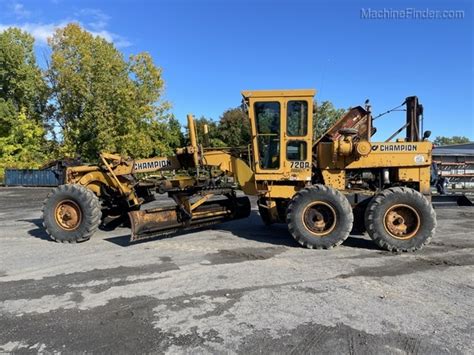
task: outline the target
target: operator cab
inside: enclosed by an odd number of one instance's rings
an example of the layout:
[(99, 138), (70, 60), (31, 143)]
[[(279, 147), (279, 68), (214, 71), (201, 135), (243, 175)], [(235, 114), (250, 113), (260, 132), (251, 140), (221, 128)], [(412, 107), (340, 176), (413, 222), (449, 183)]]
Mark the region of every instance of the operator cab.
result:
[(311, 161), (313, 126), (313, 101), (316, 90), (287, 90), (283, 91), (275, 90), (273, 91), (243, 91), (243, 102), (250, 119), (250, 123), (252, 138), (252, 148), (255, 153), (252, 168), (255, 172), (256, 180), (284, 180), (311, 181)]

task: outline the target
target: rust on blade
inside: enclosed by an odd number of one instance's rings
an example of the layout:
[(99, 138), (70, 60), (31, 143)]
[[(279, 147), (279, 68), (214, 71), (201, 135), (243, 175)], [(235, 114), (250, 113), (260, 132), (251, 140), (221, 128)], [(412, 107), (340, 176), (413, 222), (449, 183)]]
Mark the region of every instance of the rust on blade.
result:
[(177, 212), (175, 208), (171, 209), (153, 210), (135, 211), (129, 212), (129, 215), (131, 223), (131, 241), (139, 240), (141, 236), (151, 235), (153, 232), (166, 229), (176, 228), (180, 226), (177, 216)]
[(131, 236), (130, 241), (136, 241), (174, 233), (180, 230), (187, 230), (218, 223), (229, 220), (247, 217), (250, 213), (250, 204), (247, 197), (240, 197), (232, 200), (227, 199), (205, 202), (192, 212), (191, 218), (187, 217), (179, 210), (178, 206), (174, 206), (138, 211), (129, 212), (131, 224)]

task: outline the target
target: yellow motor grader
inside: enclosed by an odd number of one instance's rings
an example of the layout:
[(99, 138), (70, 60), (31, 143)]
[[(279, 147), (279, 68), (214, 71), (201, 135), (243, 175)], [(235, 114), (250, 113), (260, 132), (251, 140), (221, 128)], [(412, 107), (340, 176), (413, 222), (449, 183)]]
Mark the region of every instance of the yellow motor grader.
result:
[[(341, 244), (354, 229), (367, 231), (369, 235), (380, 247), (394, 251), (413, 251), (428, 243), (436, 227), (435, 214), (430, 202), (430, 171), (432, 144), (428, 142), (429, 132), (421, 133), (420, 120), (423, 110), (416, 96), (406, 98), (406, 123), (385, 142), (372, 142), (371, 138), (375, 131), (370, 106), (352, 108), (342, 117), (317, 141), (313, 142), (313, 108), (314, 90), (275, 90), (271, 91), (242, 91), (242, 106), (250, 120), (251, 140), (246, 148), (212, 148), (198, 142), (192, 115), (188, 115), (189, 146), (177, 149), (173, 156), (136, 160), (112, 154), (101, 154), (99, 165), (68, 167), (66, 173), (66, 184), (55, 188), (45, 200), (43, 212), (44, 225), (51, 238), (60, 242), (77, 242), (89, 239), (98, 228), (104, 216), (128, 213), (131, 226), (131, 242), (248, 216), (251, 210), (249, 199), (238, 194), (238, 190), (257, 197), (258, 209), (264, 224), (287, 223), (290, 234), (302, 245), (309, 248), (330, 248)], [(155, 192), (166, 193), (175, 203), (169, 206), (140, 210), (140, 206), (154, 199)], [(403, 139), (391, 140), (405, 128), (406, 134)], [(141, 178), (142, 173), (163, 174), (159, 176)], [(186, 171), (184, 175), (175, 175), (180, 171)]]

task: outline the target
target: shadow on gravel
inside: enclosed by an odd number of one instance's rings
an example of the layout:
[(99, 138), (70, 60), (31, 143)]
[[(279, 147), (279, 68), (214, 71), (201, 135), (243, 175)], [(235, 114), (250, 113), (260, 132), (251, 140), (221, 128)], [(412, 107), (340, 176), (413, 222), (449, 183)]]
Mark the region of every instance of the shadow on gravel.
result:
[(127, 247), (131, 245), (133, 245), (129, 242), (130, 236), (129, 234), (126, 235), (121, 236), (106, 238), (104, 239), (105, 241), (110, 242), (116, 245), (123, 247)]
[(19, 222), (26, 222), (30, 223), (36, 227), (32, 229), (28, 230), (28, 234), (32, 236), (33, 237), (43, 240), (51, 242), (54, 242), (49, 237), (44, 228), (42, 224), (42, 220), (41, 218), (37, 218), (35, 219), (31, 219), (19, 220)]
[(176, 232), (168, 235), (162, 236), (153, 237), (141, 240), (130, 242), (130, 237), (131, 237), (130, 233), (119, 236), (107, 238), (103, 239), (106, 241), (122, 247), (126, 247), (154, 241), (158, 242), (161, 240), (176, 237), (181, 235), (185, 235), (190, 233), (197, 232), (210, 229), (200, 228), (198, 229), (194, 229), (180, 232)]
[(351, 235), (346, 239), (342, 245), (348, 247), (363, 249), (374, 250), (381, 250), (372, 240), (368, 239), (363, 239), (362, 236), (356, 236), (358, 235), (353, 236)]
[[(177, 232), (165, 236), (161, 236), (130, 243), (130, 234), (126, 234), (119, 236), (110, 237), (103, 240), (122, 247), (126, 247), (138, 244), (155, 241), (207, 230), (220, 231), (229, 233), (237, 237), (253, 241), (274, 245), (289, 247), (302, 247), (290, 236), (286, 224), (275, 224), (267, 227), (263, 224), (257, 211), (253, 210), (248, 218), (222, 223), (209, 227), (205, 227)], [(343, 244), (343, 246), (360, 249), (377, 250), (381, 250), (371, 240), (365, 239), (362, 236), (350, 235)], [(30, 223), (36, 226), (36, 228), (29, 230), (28, 234), (32, 236), (43, 240), (52, 241), (48, 236), (42, 225), (42, 218), (35, 219), (21, 220)], [(118, 227), (123, 225), (124, 219), (118, 218), (104, 225), (99, 226), (101, 230), (107, 232), (112, 231)]]
[[(214, 230), (227, 231), (240, 238), (256, 241), (269, 244), (291, 247), (301, 247), (300, 244), (293, 239), (288, 231), (286, 224), (274, 224), (270, 226), (265, 226), (261, 220), (259, 213), (257, 211), (253, 210), (248, 218), (234, 221), (217, 225), (213, 228)], [(376, 244), (369, 240), (357, 235), (350, 235), (343, 244), (344, 246), (361, 249), (377, 250), (381, 250)]]
[(230, 233), (236, 237), (259, 242), (274, 245), (292, 247), (299, 247), (299, 245), (289, 234), (286, 225), (280, 224), (273, 225), (269, 227), (264, 225), (261, 221), (258, 212), (252, 211), (248, 218), (221, 223), (208, 227), (204, 227), (177, 232), (164, 236), (160, 236), (131, 243), (129, 242), (130, 234), (103, 239), (120, 246), (125, 247), (153, 241), (158, 242), (163, 239), (171, 238), (197, 232), (208, 231), (220, 231)]
[(258, 212), (252, 209), (250, 216), (244, 219), (237, 220), (216, 225), (211, 229), (218, 231), (222, 231), (230, 233), (240, 238), (274, 245), (290, 247), (301, 247), (291, 236), (288, 232), (286, 225), (282, 224), (275, 224), (268, 226), (264, 225)]

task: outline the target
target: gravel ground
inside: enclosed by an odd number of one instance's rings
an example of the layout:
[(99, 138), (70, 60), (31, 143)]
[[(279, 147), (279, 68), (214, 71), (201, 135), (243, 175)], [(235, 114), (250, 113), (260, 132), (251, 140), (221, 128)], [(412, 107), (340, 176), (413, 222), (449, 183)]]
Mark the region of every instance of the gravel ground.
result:
[(49, 189), (19, 188), (0, 188), (0, 351), (130, 353), (156, 352), (231, 353), (344, 353), (359, 354), (382, 353), (394, 354), (473, 353), (473, 287), (474, 207), (437, 209), (438, 229), (432, 243), (419, 252), (397, 255), (380, 250), (365, 236), (352, 236), (340, 247), (327, 251), (309, 250), (298, 247), (289, 235), (284, 225), (264, 227), (255, 208), (249, 218), (178, 236), (128, 245), (128, 229), (118, 228), (112, 231), (99, 231), (91, 241), (74, 245), (60, 244), (49, 241), (41, 226), (41, 204)]

